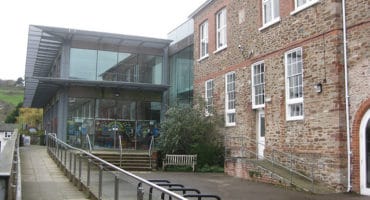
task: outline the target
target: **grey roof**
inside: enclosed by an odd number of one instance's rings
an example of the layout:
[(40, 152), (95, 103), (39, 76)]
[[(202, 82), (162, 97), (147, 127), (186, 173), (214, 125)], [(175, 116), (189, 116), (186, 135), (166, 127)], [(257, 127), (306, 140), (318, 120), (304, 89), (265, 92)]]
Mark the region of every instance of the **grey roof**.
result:
[(0, 132), (13, 132), (14, 130), (15, 128), (16, 130), (17, 124), (12, 124), (4, 123), (0, 122)]
[[(51, 27), (34, 25), (29, 25), (28, 42), (25, 75), (25, 93), (23, 107), (41, 107), (56, 93), (57, 89), (61, 85), (50, 84), (49, 80), (47, 85), (45, 82), (40, 82), (40, 78), (49, 76), (50, 71), (61, 51), (64, 41), (80, 41), (94, 43), (114, 44), (115, 45), (126, 46), (132, 48), (138, 48), (163, 49), (169, 46), (171, 40), (162, 39), (118, 34), (88, 31), (72, 29)], [(69, 81), (70, 84), (73, 81)], [(63, 81), (68, 81), (64, 79)]]

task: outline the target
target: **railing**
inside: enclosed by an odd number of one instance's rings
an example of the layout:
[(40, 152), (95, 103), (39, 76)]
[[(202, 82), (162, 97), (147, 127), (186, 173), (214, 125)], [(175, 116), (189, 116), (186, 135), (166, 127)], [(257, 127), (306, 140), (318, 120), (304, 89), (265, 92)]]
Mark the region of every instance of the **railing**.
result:
[(152, 168), (152, 149), (154, 145), (154, 136), (151, 136), (150, 145), (149, 144), (148, 154), (150, 161), (150, 168)]
[(92, 147), (90, 139), (89, 134), (86, 134), (86, 141), (87, 139), (89, 153), (93, 152), (92, 151)]
[(47, 139), (48, 140), (47, 145), (48, 152), (56, 162), (60, 168), (62, 168), (73, 183), (81, 189), (88, 191), (89, 194), (97, 199), (134, 199), (143, 200), (146, 193), (149, 197), (149, 189), (152, 188), (153, 192), (150, 196), (151, 198), (156, 197), (155, 199), (160, 199), (160, 195), (163, 193), (172, 198), (172, 199), (187, 200), (178, 194), (133, 174), (105, 161), (95, 156), (88, 152), (71, 146), (60, 140), (55, 136), (49, 133)]
[(293, 176), (296, 175), (302, 177), (311, 182), (311, 188), (305, 188), (310, 190), (315, 193), (315, 182), (319, 179), (314, 175), (319, 173), (319, 170), (324, 168), (326, 165), (317, 161), (314, 161), (314, 159), (306, 160), (308, 158), (297, 157), (299, 156), (294, 155), (292, 151), (288, 153), (272, 148), (266, 149), (266, 153), (262, 156), (258, 154), (258, 146), (264, 146), (264, 144), (258, 143), (254, 143), (247, 138), (242, 136), (234, 137), (225, 137), (225, 159), (239, 158), (244, 159), (248, 161), (252, 161), (257, 164), (259, 163), (254, 161), (259, 161), (262, 166), (263, 162), (262, 161), (269, 163), (271, 168), (272, 168), (271, 173), (277, 174), (278, 168), (282, 168), (289, 171), (289, 177), (284, 177), (291, 185), (293, 182)]
[(19, 147), (19, 135), (15, 131), (5, 145), (3, 150), (0, 154), (0, 185), (5, 186), (3, 191), (0, 194), (0, 199), (13, 200), (22, 200), (21, 191), (21, 173)]
[(118, 138), (119, 138), (119, 142), (120, 156), (120, 160), (119, 164), (120, 168), (122, 168), (122, 164), (123, 154), (123, 148), (121, 139), (121, 135), (119, 135)]

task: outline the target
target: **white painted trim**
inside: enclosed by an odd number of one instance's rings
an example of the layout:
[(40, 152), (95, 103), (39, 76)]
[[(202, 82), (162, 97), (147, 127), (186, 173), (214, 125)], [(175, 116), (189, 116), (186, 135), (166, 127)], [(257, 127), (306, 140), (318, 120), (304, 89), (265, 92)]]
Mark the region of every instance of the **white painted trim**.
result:
[(280, 22), (282, 20), (280, 19), (282, 18), (278, 17), (273, 20), (265, 24), (262, 24), (264, 25), (257, 30), (261, 31), (271, 26)]
[(370, 108), (365, 114), (361, 121), (360, 128), (360, 135), (359, 139), (360, 147), (360, 193), (363, 195), (370, 195), (370, 188), (367, 188), (366, 185), (366, 179), (367, 181), (366, 174), (366, 129), (367, 123), (370, 119)]
[(320, 2), (320, 0), (314, 0), (310, 2), (305, 4), (305, 5), (298, 7), (297, 8), (297, 3), (296, 1), (298, 0), (295, 0), (295, 8), (296, 6), (295, 10), (290, 13), (290, 15), (295, 15), (295, 14), (304, 10)]

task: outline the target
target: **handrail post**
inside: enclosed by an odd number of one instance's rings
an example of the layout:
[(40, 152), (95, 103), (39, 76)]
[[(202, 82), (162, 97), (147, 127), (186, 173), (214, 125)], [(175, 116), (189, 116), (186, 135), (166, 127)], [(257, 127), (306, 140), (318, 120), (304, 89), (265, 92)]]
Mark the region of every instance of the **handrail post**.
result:
[(79, 182), (83, 182), (81, 181), (82, 167), (82, 155), (80, 154), (78, 154), (79, 160), (79, 172), (78, 176)]
[(144, 198), (144, 191), (142, 190), (144, 190), (142, 186), (138, 186), (137, 191), (137, 200), (143, 200)]
[(120, 162), (119, 167), (122, 168), (122, 148), (121, 135), (118, 136), (119, 140), (120, 152)]
[(87, 188), (90, 189), (90, 176), (91, 164), (91, 160), (89, 157), (87, 165)]
[(293, 178), (292, 175), (293, 177), (292, 170), (292, 165), (293, 167), (292, 158), (292, 151), (290, 151), (290, 177), (291, 181), (290, 179), (291, 185), (293, 182)]
[(312, 161), (311, 166), (311, 171), (312, 185), (312, 192), (314, 192), (314, 164)]
[(114, 200), (118, 200), (119, 198), (119, 178), (117, 174), (115, 174), (114, 189)]
[(103, 167), (100, 163), (99, 168), (99, 175), (98, 190), (98, 199), (101, 200), (102, 198), (102, 183), (103, 179), (102, 181), (103, 177)]

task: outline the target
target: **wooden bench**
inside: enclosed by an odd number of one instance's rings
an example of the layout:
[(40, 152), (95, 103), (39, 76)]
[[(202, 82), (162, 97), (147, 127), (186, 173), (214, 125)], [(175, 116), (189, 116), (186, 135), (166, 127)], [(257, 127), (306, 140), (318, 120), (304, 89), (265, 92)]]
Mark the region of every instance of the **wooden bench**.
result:
[(182, 155), (166, 154), (165, 158), (164, 158), (162, 167), (164, 171), (165, 169), (165, 167), (170, 165), (177, 166), (191, 166), (193, 170), (194, 173), (195, 169), (195, 166), (197, 162), (197, 155)]

